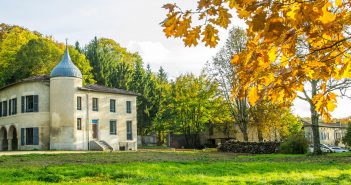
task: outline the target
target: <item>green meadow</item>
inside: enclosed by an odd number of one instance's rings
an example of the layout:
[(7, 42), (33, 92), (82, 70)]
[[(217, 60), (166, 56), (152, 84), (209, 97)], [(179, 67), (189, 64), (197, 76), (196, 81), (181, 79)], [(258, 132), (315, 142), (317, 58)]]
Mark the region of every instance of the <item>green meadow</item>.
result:
[(13, 156), (0, 156), (0, 184), (121, 184), (314, 184), (351, 184), (351, 153), (336, 154), (332, 154), (320, 156), (298, 155), (284, 155), (280, 154), (262, 155), (243, 155), (226, 153), (199, 151), (140, 151), (136, 152), (115, 152), (109, 153), (105, 152), (73, 154), (33, 154)]

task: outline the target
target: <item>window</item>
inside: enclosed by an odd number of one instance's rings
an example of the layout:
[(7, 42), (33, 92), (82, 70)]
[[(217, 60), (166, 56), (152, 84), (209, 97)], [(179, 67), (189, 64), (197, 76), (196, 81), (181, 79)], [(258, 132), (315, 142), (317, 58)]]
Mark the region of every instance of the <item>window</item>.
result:
[(2, 116), (7, 116), (7, 101), (3, 101), (2, 104)]
[(16, 98), (9, 100), (9, 115), (16, 115), (17, 113), (17, 98)]
[(127, 121), (127, 140), (132, 140), (133, 139), (132, 132), (132, 121)]
[(38, 95), (32, 95), (30, 96), (22, 96), (21, 99), (21, 112), (25, 113), (28, 112), (39, 112), (39, 100)]
[(98, 111), (98, 98), (93, 98), (93, 111)]
[(82, 130), (82, 119), (81, 118), (77, 118), (77, 130)]
[(81, 102), (82, 104), (82, 98), (81, 97), (77, 97), (77, 110), (82, 110)]
[(110, 99), (110, 112), (116, 112), (116, 100), (112, 99)]
[(111, 120), (110, 123), (110, 134), (112, 135), (116, 135), (117, 133), (117, 124), (116, 120)]
[(38, 145), (39, 143), (39, 128), (35, 127), (37, 128), (21, 128), (21, 145)]
[(131, 101), (126, 101), (126, 111), (127, 113), (131, 113), (132, 109), (131, 111)]

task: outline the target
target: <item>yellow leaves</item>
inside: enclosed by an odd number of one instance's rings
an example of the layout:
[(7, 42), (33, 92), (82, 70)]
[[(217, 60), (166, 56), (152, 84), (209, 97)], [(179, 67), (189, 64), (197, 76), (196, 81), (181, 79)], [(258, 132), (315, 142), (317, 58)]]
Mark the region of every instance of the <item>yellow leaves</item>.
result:
[(205, 44), (205, 46), (215, 47), (217, 44), (219, 39), (218, 34), (218, 30), (216, 30), (213, 26), (209, 24), (209, 25), (206, 26), (204, 31), (202, 32), (203, 38), (202, 40)]
[(271, 62), (275, 62), (275, 61), (277, 57), (277, 46), (276, 48), (275, 46), (271, 48), (268, 53), (270, 63)]
[(190, 31), (188, 33), (184, 39), (183, 39), (185, 46), (187, 46), (191, 47), (192, 45), (196, 46), (198, 43), (198, 41), (197, 41), (200, 37), (200, 33), (201, 31), (200, 26), (198, 26), (194, 28)]
[(235, 65), (238, 64), (239, 64), (239, 55), (235, 55), (232, 59), (231, 63)]
[(314, 103), (315, 110), (319, 112), (323, 118), (329, 121), (331, 118), (330, 112), (332, 112), (336, 107), (337, 100), (336, 99), (337, 95), (335, 93), (331, 92), (326, 94), (320, 93), (314, 96), (313, 100), (312, 98), (313, 105)]
[(233, 16), (227, 11), (229, 10), (221, 7), (219, 8), (218, 9), (218, 19), (216, 20), (216, 24), (219, 25), (224, 28), (227, 28), (231, 21), (230, 22), (230, 18)]
[(252, 27), (252, 31), (257, 32), (255, 31), (260, 31), (260, 30), (264, 29), (266, 20), (266, 14), (265, 12), (261, 12), (257, 14), (253, 17), (253, 19), (251, 25)]
[(341, 1), (343, 0), (335, 0), (336, 7), (337, 6), (341, 6), (343, 2)]
[(255, 105), (259, 98), (258, 91), (256, 87), (253, 87), (249, 90), (248, 95), (249, 102), (251, 105)]
[(336, 16), (336, 15), (328, 10), (328, 8), (330, 8), (332, 6), (331, 3), (327, 2), (329, 3), (325, 3), (325, 4), (322, 8), (321, 10), (322, 12), (321, 11), (322, 15), (318, 20), (320, 20), (323, 24), (327, 24), (333, 22), (335, 20)]
[(287, 17), (293, 20), (296, 20), (297, 19), (296, 15), (298, 15), (298, 11), (300, 8), (300, 4), (295, 3), (290, 7), (290, 11), (287, 12)]
[(168, 37), (173, 36), (176, 32), (177, 25), (179, 20), (178, 16), (177, 18), (178, 13), (170, 13), (168, 14), (167, 15), (167, 19), (164, 21), (162, 26), (165, 27), (163, 31), (165, 33), (166, 37)]

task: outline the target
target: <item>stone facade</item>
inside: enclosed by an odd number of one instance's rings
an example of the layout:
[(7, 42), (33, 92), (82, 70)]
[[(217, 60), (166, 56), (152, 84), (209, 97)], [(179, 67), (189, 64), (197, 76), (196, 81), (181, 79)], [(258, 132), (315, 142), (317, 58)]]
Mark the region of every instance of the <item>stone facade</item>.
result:
[(127, 150), (137, 150), (137, 131), (136, 100), (137, 94), (128, 91), (95, 85), (83, 86), (80, 71), (78, 71), (70, 60), (67, 49), (64, 58), (58, 66), (66, 65), (63, 69), (67, 68), (67, 63), (74, 71), (62, 71), (62, 69), (56, 69), (56, 73), (49, 76), (32, 77), (7, 86), (0, 89), (0, 150), (32, 150), (36, 149), (41, 150), (98, 150), (109, 149), (118, 150), (122, 149)]

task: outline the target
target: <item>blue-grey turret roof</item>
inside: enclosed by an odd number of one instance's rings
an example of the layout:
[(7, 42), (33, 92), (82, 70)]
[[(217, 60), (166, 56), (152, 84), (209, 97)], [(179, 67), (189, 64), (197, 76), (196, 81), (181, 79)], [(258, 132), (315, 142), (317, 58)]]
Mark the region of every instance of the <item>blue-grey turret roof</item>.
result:
[(75, 66), (71, 60), (68, 49), (67, 42), (66, 44), (66, 49), (63, 58), (59, 64), (52, 70), (50, 77), (73, 77), (82, 78), (82, 74), (80, 70)]

